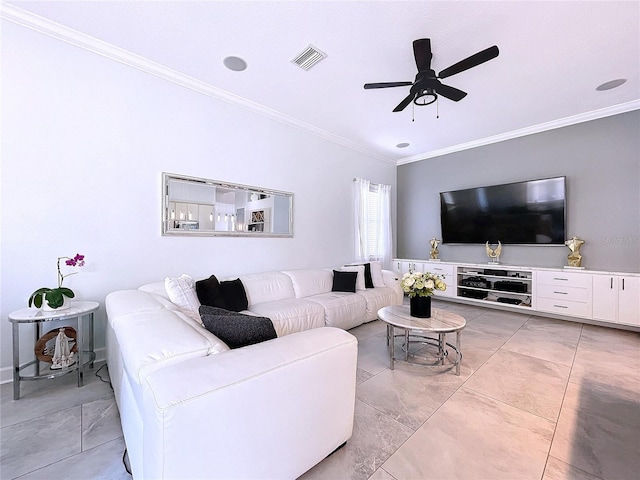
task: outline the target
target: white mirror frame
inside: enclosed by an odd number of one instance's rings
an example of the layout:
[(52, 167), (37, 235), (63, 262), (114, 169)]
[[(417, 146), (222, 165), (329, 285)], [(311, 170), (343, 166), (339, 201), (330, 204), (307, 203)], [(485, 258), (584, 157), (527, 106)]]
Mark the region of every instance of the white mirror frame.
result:
[(293, 193), (225, 182), (209, 179), (162, 172), (162, 236), (236, 236), (259, 237), (293, 237)]

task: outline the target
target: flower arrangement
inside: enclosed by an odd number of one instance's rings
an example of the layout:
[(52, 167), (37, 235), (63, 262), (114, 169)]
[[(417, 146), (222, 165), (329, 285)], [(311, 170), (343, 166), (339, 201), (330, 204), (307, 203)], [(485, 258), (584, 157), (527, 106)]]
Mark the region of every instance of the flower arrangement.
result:
[(31, 294), (28, 301), (29, 308), (33, 305), (38, 308), (42, 307), (45, 300), (50, 309), (58, 309), (64, 305), (64, 297), (71, 298), (75, 297), (74, 292), (70, 289), (62, 286), (64, 278), (79, 272), (74, 272), (66, 274), (62, 274), (60, 261), (66, 258), (65, 265), (73, 267), (81, 267), (85, 265), (84, 255), (76, 254), (74, 258), (68, 257), (58, 257), (57, 261), (58, 287), (53, 289), (45, 287), (40, 288)]
[(409, 298), (412, 298), (417, 296), (424, 297), (432, 296), (435, 289), (436, 290), (444, 291), (447, 285), (443, 282), (444, 277), (439, 275), (428, 272), (423, 273), (419, 272), (409, 272), (404, 274), (401, 280), (401, 286), (403, 291), (408, 294)]

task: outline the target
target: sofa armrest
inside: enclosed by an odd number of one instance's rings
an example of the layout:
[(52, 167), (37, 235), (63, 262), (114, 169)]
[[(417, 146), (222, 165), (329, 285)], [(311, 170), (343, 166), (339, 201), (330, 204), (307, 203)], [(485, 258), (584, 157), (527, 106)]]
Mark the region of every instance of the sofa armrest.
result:
[(392, 288), (396, 293), (397, 305), (402, 305), (404, 300), (404, 293), (402, 290), (400, 280), (400, 275), (395, 272), (388, 270), (382, 270), (383, 278), (386, 286)]
[(216, 355), (193, 359), (166, 367), (147, 376), (143, 388), (144, 415), (143, 450), (143, 478), (296, 478), (319, 462), (351, 436), (354, 416), (357, 351), (357, 341), (354, 336), (340, 329), (326, 327), (305, 331)]

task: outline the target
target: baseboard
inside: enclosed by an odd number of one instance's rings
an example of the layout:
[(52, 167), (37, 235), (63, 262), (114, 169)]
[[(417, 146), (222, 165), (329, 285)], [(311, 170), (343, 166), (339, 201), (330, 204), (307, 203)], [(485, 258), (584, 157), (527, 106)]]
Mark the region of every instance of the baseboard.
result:
[[(0, 368), (0, 384), (11, 383), (13, 380), (13, 368), (14, 367), (10, 366)], [(102, 362), (106, 360), (106, 348), (103, 347), (95, 350), (96, 356), (96, 362)]]

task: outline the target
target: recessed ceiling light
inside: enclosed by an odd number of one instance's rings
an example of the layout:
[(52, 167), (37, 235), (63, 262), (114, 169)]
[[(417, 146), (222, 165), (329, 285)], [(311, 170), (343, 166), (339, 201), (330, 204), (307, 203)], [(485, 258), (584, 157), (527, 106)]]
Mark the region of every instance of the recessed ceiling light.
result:
[(406, 142), (404, 142), (397, 144), (396, 147), (399, 148), (405, 148), (409, 146), (410, 144)]
[(603, 91), (612, 89), (620, 86), (626, 82), (627, 80), (623, 78), (619, 79), (617, 79), (606, 82), (600, 85), (595, 89), (598, 91)]
[(246, 69), (247, 65), (246, 61), (239, 57), (229, 56), (223, 60), (224, 65), (229, 69), (233, 71), (242, 71)]

